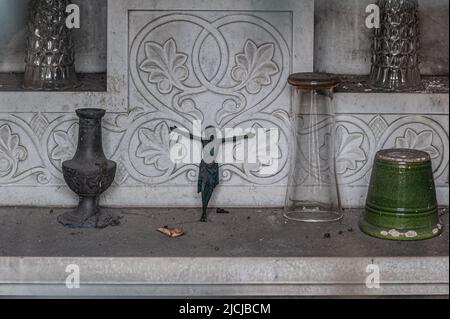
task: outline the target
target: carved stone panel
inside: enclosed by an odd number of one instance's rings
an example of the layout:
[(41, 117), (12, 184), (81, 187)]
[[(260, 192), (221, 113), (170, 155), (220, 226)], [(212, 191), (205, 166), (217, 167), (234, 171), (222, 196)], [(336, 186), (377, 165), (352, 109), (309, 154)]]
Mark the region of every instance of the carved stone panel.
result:
[[(110, 108), (121, 112), (108, 112), (103, 123), (105, 155), (119, 164), (114, 185), (102, 199), (103, 204), (114, 206), (199, 206), (201, 201), (196, 192), (197, 164), (174, 164), (170, 159), (170, 127), (177, 126), (192, 131), (192, 121), (201, 121), (204, 128), (210, 124), (219, 128), (247, 128), (278, 129), (276, 154), (259, 160), (254, 166), (241, 163), (222, 163), (220, 169), (221, 186), (213, 199), (213, 205), (230, 206), (281, 206), (284, 202), (287, 181), (290, 127), (289, 114), (294, 104), (287, 78), (292, 71), (311, 71), (313, 67), (313, 0), (225, 0), (220, 2), (197, 0), (109, 0), (109, 63), (116, 65), (109, 84), (122, 98), (113, 100)], [(344, 205), (357, 208), (364, 203), (374, 155), (380, 148), (407, 147), (428, 151), (432, 157), (441, 205), (448, 204), (449, 148), (448, 95), (436, 94), (350, 94), (335, 95), (338, 113), (337, 138), (338, 147), (337, 167)], [(77, 117), (69, 109), (55, 112), (53, 106), (61, 100), (46, 99), (48, 109), (33, 109), (33, 103), (26, 99), (14, 106), (17, 112), (0, 112), (0, 203), (4, 205), (74, 205), (77, 199), (65, 185), (61, 170), (62, 162), (72, 157), (76, 147), (78, 130)], [(279, 168), (271, 174), (262, 174), (263, 170), (276, 160)], [(0, 92), (0, 111), (5, 100)], [(93, 95), (95, 100), (104, 98)]]
[[(174, 125), (192, 131), (194, 121), (200, 121), (203, 129), (210, 125), (222, 129), (258, 127), (279, 129), (282, 133), (279, 142), (282, 159), (280, 170), (271, 176), (260, 176), (257, 170), (248, 170), (245, 166), (226, 163), (222, 167), (222, 179), (230, 181), (237, 176), (246, 181), (257, 184), (272, 184), (284, 178), (286, 171), (288, 126), (282, 123), (291, 106), (291, 90), (285, 81), (293, 67), (293, 11), (264, 11), (258, 12), (236, 11), (141, 11), (129, 12), (130, 91), (129, 104), (134, 109), (140, 109), (145, 113), (143, 126), (131, 137), (130, 144), (134, 157), (129, 157), (130, 174), (136, 179), (148, 183), (161, 183), (172, 182), (183, 173), (192, 183), (197, 175), (195, 166), (176, 167), (169, 159), (169, 127)], [(178, 179), (177, 184), (187, 181)]]

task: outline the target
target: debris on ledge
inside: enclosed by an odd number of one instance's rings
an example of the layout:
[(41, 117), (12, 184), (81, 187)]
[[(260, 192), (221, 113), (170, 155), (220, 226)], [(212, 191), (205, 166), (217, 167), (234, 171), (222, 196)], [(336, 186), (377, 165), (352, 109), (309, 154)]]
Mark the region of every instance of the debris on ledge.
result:
[[(338, 78), (342, 81), (336, 89), (336, 92), (341, 93), (394, 93), (389, 91), (371, 89), (367, 82), (367, 76), (343, 75)], [(407, 92), (400, 92), (403, 93), (412, 93), (435, 94), (449, 94), (449, 78), (446, 76), (423, 76), (422, 79), (423, 86), (423, 90)]]
[(184, 235), (184, 231), (180, 228), (171, 228), (167, 226), (161, 228), (159, 228), (158, 231), (165, 235), (172, 238), (176, 238), (180, 237)]
[[(82, 83), (82, 86), (70, 90), (70, 92), (105, 92), (107, 88), (107, 78), (106, 73), (78, 73), (77, 75), (79, 79)], [(22, 87), (24, 75), (23, 73), (0, 73), (0, 92), (20, 92), (27, 91)]]
[[(202, 224), (198, 218), (199, 208), (150, 208), (140, 209), (128, 208), (103, 208), (122, 217), (121, 226), (108, 228), (100, 231), (89, 229), (74, 230), (63, 227), (57, 222), (55, 217), (71, 209), (49, 208), (0, 208), (0, 257), (102, 257), (183, 258), (217, 258), (221, 257), (238, 258), (305, 258), (312, 257), (331, 258), (398, 257), (431, 258), (448, 257), (448, 212), (441, 210), (441, 218), (445, 229), (441, 236), (427, 241), (394, 243), (370, 237), (359, 231), (358, 224), (362, 214), (362, 210), (346, 210), (344, 219), (340, 223), (320, 224), (316, 225), (287, 221), (283, 216), (283, 210), (260, 208), (256, 209), (238, 208), (229, 209), (230, 214), (210, 214), (210, 221)], [(184, 234), (176, 240), (170, 240), (171, 236), (182, 233), (172, 228), (180, 228)], [(162, 233), (156, 230), (163, 225), (168, 225), (161, 229)]]

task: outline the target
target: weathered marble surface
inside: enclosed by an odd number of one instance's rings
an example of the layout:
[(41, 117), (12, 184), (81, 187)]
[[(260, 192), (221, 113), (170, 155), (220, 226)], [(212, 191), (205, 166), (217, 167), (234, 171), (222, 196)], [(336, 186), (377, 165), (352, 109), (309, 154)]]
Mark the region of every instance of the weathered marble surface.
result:
[[(112, 211), (123, 216), (121, 226), (108, 228), (102, 231), (66, 229), (57, 223), (56, 216), (65, 211), (60, 209), (36, 208), (0, 208), (0, 296), (118, 296), (256, 296), (352, 296), (449, 295), (448, 215), (441, 216), (446, 229), (442, 236), (426, 241), (408, 243), (383, 241), (366, 236), (357, 229), (361, 211), (348, 211), (341, 223), (313, 225), (285, 221), (280, 210), (262, 209), (230, 209), (230, 214), (216, 214), (212, 211), (209, 223), (199, 223), (197, 209), (120, 209)], [(70, 265), (78, 265), (80, 272), (80, 289), (67, 289), (65, 284), (68, 274), (65, 269)], [(166, 224), (182, 227), (187, 235), (173, 240), (157, 232), (156, 228)], [(367, 289), (368, 265), (378, 265), (380, 272), (380, 289)]]
[[(448, 204), (449, 123), (448, 112), (448, 95), (434, 94), (366, 94), (340, 93), (335, 95), (338, 106), (338, 136), (339, 150), (338, 157), (339, 177), (345, 206), (359, 206), (364, 203), (373, 157), (376, 151), (382, 148), (407, 147), (428, 151), (432, 155), (440, 201), (444, 205)], [(169, 161), (168, 130), (175, 120), (136, 109), (129, 114), (109, 114), (104, 124), (106, 155), (120, 163), (115, 187), (106, 195), (104, 203), (109, 205), (152, 206), (197, 206), (200, 198), (195, 194), (197, 169), (195, 165), (176, 166)], [(14, 114), (0, 113), (0, 141), (9, 148), (1, 147), (0, 184), (0, 200), (5, 204), (67, 205), (74, 203), (74, 199), (61, 178), (61, 162), (72, 157), (76, 145), (77, 131), (76, 118), (71, 114), (49, 113), (22, 113)], [(231, 206), (278, 206), (283, 204), (287, 172), (286, 165), (281, 165), (278, 173), (270, 177), (261, 177), (256, 173), (248, 174), (242, 165), (226, 165), (221, 168), (223, 186), (218, 191), (215, 204)], [(288, 120), (274, 116), (272, 120), (261, 120), (264, 125), (276, 125), (281, 129), (287, 130)], [(140, 150), (151, 150), (147, 164)], [(286, 163), (288, 153), (282, 152), (281, 163)], [(280, 148), (286, 150), (286, 140), (280, 140)]]
[[(260, 174), (265, 162), (253, 168), (240, 164), (228, 164), (221, 167), (222, 186), (211, 203), (222, 206), (281, 206), (284, 202), (288, 165), (289, 112), (293, 105), (291, 89), (286, 83), (287, 75), (293, 71), (311, 71), (313, 67), (313, 0), (252, 1), (248, 0), (229, 0), (219, 3), (198, 0), (180, 1), (109, 0), (108, 92), (44, 93), (0, 92), (0, 205), (73, 205), (77, 201), (62, 180), (61, 163), (73, 155), (77, 138), (77, 125), (73, 110), (81, 106), (102, 106), (111, 111), (104, 122), (106, 154), (119, 164), (115, 185), (104, 197), (103, 204), (114, 206), (199, 206), (200, 200), (196, 192), (197, 165), (175, 165), (169, 159), (169, 126), (192, 128), (191, 121), (197, 119), (218, 127), (253, 127), (276, 128), (280, 131), (278, 159), (280, 164), (278, 171), (269, 176)], [(440, 203), (448, 205), (448, 179), (449, 145), (448, 94), (391, 94), (341, 93), (336, 95), (338, 117), (339, 177), (345, 206), (358, 207), (363, 205), (373, 156), (378, 149), (399, 146), (411, 147), (429, 151), (433, 158)]]
[[(375, 3), (371, 0), (315, 0), (316, 31), (315, 44), (315, 51), (316, 69), (320, 71), (326, 71), (344, 74), (368, 74), (370, 69), (370, 32), (365, 26), (365, 9), (368, 4)], [(421, 70), (424, 74), (435, 75), (448, 75), (448, 62), (449, 40), (447, 33), (449, 26), (449, 2), (445, 0), (420, 0), (421, 37), (422, 43), (421, 55), (423, 59)], [(75, 37), (77, 49), (77, 67), (80, 72), (104, 72), (106, 68), (106, 17), (107, 13), (105, 4), (108, 0), (74, 0), (74, 3), (80, 4), (83, 19), (82, 30), (75, 32)], [(26, 13), (24, 9), (29, 0), (3, 0), (0, 5), (2, 9), (14, 4), (12, 11), (0, 12), (0, 20), (7, 21), (7, 25), (0, 30), (0, 72), (18, 72), (23, 71), (25, 46), (23, 29), (26, 19)]]

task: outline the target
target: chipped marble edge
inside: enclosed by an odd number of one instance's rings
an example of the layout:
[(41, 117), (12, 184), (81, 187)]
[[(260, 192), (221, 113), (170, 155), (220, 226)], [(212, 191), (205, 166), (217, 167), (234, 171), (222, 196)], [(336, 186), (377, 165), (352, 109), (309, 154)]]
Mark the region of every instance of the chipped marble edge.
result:
[[(118, 295), (125, 296), (235, 296), (239, 295), (260, 296), (310, 296), (355, 295), (449, 295), (449, 257), (442, 257), (340, 258), (104, 258), (20, 258), (0, 257), (0, 296), (47, 296), (51, 295), (74, 296)], [(81, 269), (86, 269), (79, 289), (67, 289), (65, 282), (68, 273), (64, 271), (69, 264), (79, 264)], [(379, 289), (371, 289), (366, 286), (367, 270), (369, 265), (379, 265), (382, 277)]]

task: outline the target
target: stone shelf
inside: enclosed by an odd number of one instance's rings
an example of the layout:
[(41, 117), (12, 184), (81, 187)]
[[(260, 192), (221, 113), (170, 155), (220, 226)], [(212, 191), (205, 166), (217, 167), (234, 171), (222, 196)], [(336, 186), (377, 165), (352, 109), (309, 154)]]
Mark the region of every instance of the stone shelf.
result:
[[(285, 221), (280, 210), (268, 209), (230, 209), (228, 214), (210, 213), (210, 223), (198, 223), (199, 209), (114, 209), (123, 217), (121, 226), (102, 230), (83, 230), (65, 229), (56, 222), (56, 218), (65, 209), (21, 208), (0, 208), (0, 295), (83, 296), (249, 296), (382, 296), (418, 295), (441, 296), (449, 294), (449, 271), (448, 214), (443, 209), (442, 216), (446, 229), (442, 236), (428, 241), (410, 243), (382, 241), (365, 236), (357, 229), (361, 211), (355, 210), (347, 211), (345, 219), (337, 224), (310, 225)], [(72, 264), (79, 265), (82, 279), (80, 289), (70, 290), (65, 287), (66, 267)], [(366, 270), (371, 263), (380, 267), (381, 289), (368, 289), (365, 284), (368, 274)], [(156, 228), (166, 226), (183, 227), (187, 235), (177, 239), (171, 239), (157, 232)]]
[[(396, 92), (392, 92), (381, 90), (375, 90), (370, 88), (367, 82), (368, 78), (367, 76), (343, 75), (339, 75), (341, 82), (335, 91), (338, 93), (386, 93), (391, 94)], [(423, 89), (414, 91), (406, 92), (400, 92), (403, 94), (449, 94), (449, 80), (448, 76), (422, 76), (422, 83)]]
[(118, 87), (120, 82), (113, 76), (108, 73), (79, 73), (78, 76), (83, 85), (70, 91), (33, 91), (22, 89), (23, 73), (0, 73), (0, 113), (34, 113), (38, 112), (45, 113), (73, 113), (77, 108), (92, 107), (97, 107), (104, 108), (110, 112), (124, 112), (128, 111), (126, 100), (123, 92)]
[[(336, 90), (337, 93), (392, 93), (380, 90), (374, 90), (369, 87), (367, 83), (367, 76), (343, 75), (339, 75), (341, 83)], [(73, 90), (73, 92), (103, 92), (107, 90), (106, 81), (107, 78), (106, 73), (80, 73), (78, 75), (80, 80), (83, 84), (82, 86)], [(424, 89), (419, 91), (403, 92), (401, 93), (443, 94), (449, 94), (449, 78), (444, 76), (424, 76), (422, 81)], [(23, 73), (0, 73), (0, 92), (21, 92), (25, 91), (21, 86), (23, 79)]]
[[(82, 84), (83, 85), (71, 91), (72, 92), (106, 92), (107, 88), (106, 78), (107, 79), (106, 73), (93, 73), (89, 74), (83, 73), (77, 75)], [(24, 77), (23, 73), (0, 73), (0, 92), (29, 92), (21, 87)], [(64, 91), (62, 92), (52, 92), (55, 93), (63, 93), (69, 91)]]
[[(101, 107), (112, 113), (125, 113), (130, 112), (125, 90), (119, 89), (123, 80), (118, 80), (117, 76), (112, 76), (105, 73), (78, 74), (84, 86), (72, 91), (54, 92), (38, 92), (22, 90), (21, 85), (23, 74), (19, 73), (0, 73), (0, 98), (2, 102), (0, 113), (33, 113), (37, 112), (46, 113), (73, 113), (77, 108), (90, 107)], [(449, 94), (449, 84), (448, 77), (429, 76), (423, 78), (424, 90), (420, 91), (395, 93), (369, 89), (366, 76), (340, 75), (341, 85), (337, 88), (335, 96), (336, 104), (336, 110), (338, 114), (366, 114), (370, 113), (387, 114), (441, 114), (448, 115)]]

